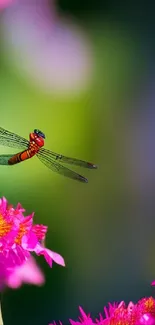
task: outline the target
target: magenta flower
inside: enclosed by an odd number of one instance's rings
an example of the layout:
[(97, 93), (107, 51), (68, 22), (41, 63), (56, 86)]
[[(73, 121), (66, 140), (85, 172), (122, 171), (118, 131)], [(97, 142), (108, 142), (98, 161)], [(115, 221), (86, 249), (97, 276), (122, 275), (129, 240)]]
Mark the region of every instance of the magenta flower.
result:
[(0, 288), (4, 288), (4, 285), (8, 285), (12, 287), (18, 287), (24, 282), (28, 283), (41, 284), (45, 281), (42, 273), (35, 263), (31, 256), (31, 251), (39, 255), (43, 255), (48, 264), (52, 267), (52, 263), (53, 261), (60, 265), (65, 266), (64, 258), (58, 254), (48, 249), (44, 246), (45, 237), (47, 232), (47, 226), (41, 225), (33, 225), (33, 214), (26, 217), (23, 214), (24, 210), (19, 203), (16, 208), (8, 205), (7, 200), (3, 197), (0, 201)]
[[(114, 303), (113, 305), (109, 303), (109, 307), (104, 307), (104, 310), (105, 316), (99, 315), (99, 319), (97, 319), (93, 320), (90, 316), (91, 315), (86, 315), (82, 308), (80, 306), (79, 308), (81, 315), (78, 321), (69, 320), (71, 325), (96, 325), (94, 324), (101, 325), (155, 325), (155, 300), (152, 296), (148, 298), (144, 298), (138, 301), (136, 305), (131, 302), (129, 303), (127, 307), (124, 302), (125, 301), (123, 301), (118, 304)], [(51, 325), (56, 325), (55, 321), (54, 323), (48, 324)], [(62, 325), (61, 321), (59, 324)]]

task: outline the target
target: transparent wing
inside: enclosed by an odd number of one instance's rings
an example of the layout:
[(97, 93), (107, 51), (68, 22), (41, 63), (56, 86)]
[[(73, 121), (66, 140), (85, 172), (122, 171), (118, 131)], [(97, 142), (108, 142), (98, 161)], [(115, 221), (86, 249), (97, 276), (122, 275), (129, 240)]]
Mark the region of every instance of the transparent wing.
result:
[(0, 165), (8, 165), (8, 160), (14, 155), (12, 154), (3, 154), (5, 155), (0, 155)]
[(50, 159), (47, 157), (45, 157), (42, 155), (37, 154), (37, 156), (43, 164), (44, 164), (49, 168), (55, 172), (56, 172), (69, 178), (80, 181), (81, 182), (88, 182), (88, 180), (84, 177), (69, 169), (63, 166), (54, 160), (52, 160), (51, 156)]
[(0, 145), (9, 146), (7, 147), (25, 149), (28, 147), (29, 141), (22, 137), (4, 129), (0, 127)]
[(61, 163), (64, 163), (78, 166), (91, 169), (96, 169), (97, 167), (97, 166), (91, 163), (81, 160), (74, 158), (67, 157), (60, 154), (55, 153), (47, 149), (43, 148), (41, 148), (41, 149), (37, 155), (38, 155), (38, 158), (40, 158), (40, 156), (44, 157), (45, 160), (46, 158), (52, 161), (53, 163), (53, 159), (55, 161), (61, 161)]

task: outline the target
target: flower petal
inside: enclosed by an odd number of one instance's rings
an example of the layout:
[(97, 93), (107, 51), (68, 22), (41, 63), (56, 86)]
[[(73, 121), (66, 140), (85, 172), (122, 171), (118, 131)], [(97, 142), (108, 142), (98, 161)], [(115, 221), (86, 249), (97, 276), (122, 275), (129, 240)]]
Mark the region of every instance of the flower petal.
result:
[(12, 288), (17, 288), (21, 286), (23, 282), (24, 283), (25, 283), (37, 285), (42, 285), (44, 282), (44, 276), (42, 272), (38, 266), (37, 265), (33, 257), (30, 257), (27, 261), (20, 266), (15, 268), (8, 277), (7, 280), (7, 285)]
[(0, 198), (0, 210), (3, 214), (6, 210), (7, 206), (7, 201), (5, 197), (1, 197), (3, 198)]
[(29, 235), (24, 235), (22, 238), (22, 242), (21, 244), (23, 248), (30, 251), (34, 251), (36, 244), (37, 246), (38, 241), (36, 236), (32, 231), (27, 234)]
[(43, 255), (45, 259), (50, 266), (51, 268), (52, 266), (52, 260), (56, 263), (62, 266), (65, 266), (65, 263), (63, 257), (57, 253), (54, 252), (48, 249), (43, 247), (39, 244), (38, 243), (35, 249), (36, 254), (39, 255)]

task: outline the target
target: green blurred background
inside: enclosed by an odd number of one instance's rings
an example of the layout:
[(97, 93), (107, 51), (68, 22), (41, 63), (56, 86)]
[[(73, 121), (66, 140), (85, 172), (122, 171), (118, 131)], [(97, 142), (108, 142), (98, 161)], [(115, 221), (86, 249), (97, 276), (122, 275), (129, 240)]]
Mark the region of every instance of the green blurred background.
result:
[[(154, 80), (151, 42), (153, 30), (152, 15), (153, 7), (148, 10), (150, 4), (139, 7), (138, 2), (122, 1), (93, 2), (74, 0), (67, 0), (55, 2), (45, 1), (45, 8), (41, 0), (35, 1), (21, 0), (1, 11), (0, 82), (0, 126), (27, 138), (34, 128), (40, 128), (46, 135), (46, 147), (56, 152), (94, 162), (99, 166), (99, 170), (79, 170), (89, 179), (89, 183), (85, 185), (60, 176), (49, 170), (35, 157), (31, 160), (12, 167), (0, 166), (0, 195), (5, 197), (13, 204), (21, 203), (28, 213), (35, 212), (35, 222), (49, 225), (46, 246), (65, 257), (66, 269), (55, 265), (51, 270), (42, 258), (37, 259), (46, 275), (46, 285), (40, 288), (24, 286), (18, 291), (6, 290), (3, 296), (3, 307), (4, 324), (16, 324), (43, 325), (59, 319), (66, 325), (69, 318), (77, 319), (79, 305), (94, 316), (103, 311), (103, 307), (108, 301), (131, 300), (135, 301), (142, 296), (153, 294), (149, 284), (155, 278), (155, 265), (154, 258), (155, 246), (153, 229), (155, 225), (154, 216), (154, 167), (151, 175), (146, 172), (150, 169), (138, 150), (140, 145), (146, 158), (143, 142), (147, 137), (150, 123), (144, 124), (149, 113), (149, 79)], [(44, 28), (51, 30), (43, 42), (43, 36), (35, 46), (30, 34), (43, 33)], [(60, 24), (61, 37), (53, 36), (57, 43), (53, 53), (53, 42), (49, 36), (53, 31), (52, 27)], [(12, 149), (0, 147), (0, 153), (15, 153)], [(154, 161), (154, 149), (152, 144), (149, 155), (149, 161)], [(68, 51), (58, 49), (62, 39)], [(67, 26), (73, 37), (68, 36), (62, 26)], [(47, 77), (53, 58), (56, 65)], [(72, 43), (77, 37), (78, 41), (72, 53)], [(39, 62), (43, 62), (41, 72)], [(146, 136), (141, 137), (144, 129)], [(40, 51), (46, 47), (46, 53)], [(61, 66), (58, 77), (57, 70)], [(31, 11), (31, 26), (29, 21)], [(49, 20), (46, 26), (47, 14)]]

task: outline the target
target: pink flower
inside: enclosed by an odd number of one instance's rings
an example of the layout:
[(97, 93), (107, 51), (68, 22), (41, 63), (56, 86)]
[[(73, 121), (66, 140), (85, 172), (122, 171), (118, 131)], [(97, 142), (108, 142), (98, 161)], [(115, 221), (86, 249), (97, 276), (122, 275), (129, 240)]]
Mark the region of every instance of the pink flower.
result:
[(0, 288), (7, 284), (12, 287), (18, 287), (24, 282), (38, 284), (44, 283), (44, 278), (40, 270), (32, 259), (31, 256), (31, 252), (35, 252), (38, 256), (43, 255), (48, 264), (52, 267), (52, 263), (53, 261), (60, 265), (65, 266), (65, 262), (62, 256), (48, 249), (44, 245), (44, 243), (47, 231), (47, 226), (41, 225), (33, 225), (33, 219), (34, 213), (26, 217), (23, 214), (24, 210), (19, 203), (16, 208), (8, 205), (7, 200), (3, 197), (0, 201)]
[[(79, 317), (79, 321), (76, 321), (70, 320), (70, 324), (73, 325), (96, 325), (94, 324), (101, 325), (155, 325), (155, 300), (152, 296), (148, 298), (144, 298), (140, 300), (139, 300), (137, 304), (134, 304), (131, 302), (126, 306), (124, 301), (121, 301), (118, 305), (117, 303), (111, 304), (109, 302), (109, 307), (104, 307), (104, 310), (105, 316), (99, 315), (99, 319), (97, 319), (93, 320), (90, 316), (91, 315), (86, 315), (82, 308), (80, 306), (79, 309), (82, 317)], [(55, 321), (54, 323), (48, 324), (51, 325), (56, 325)], [(61, 321), (59, 324), (62, 325)]]

